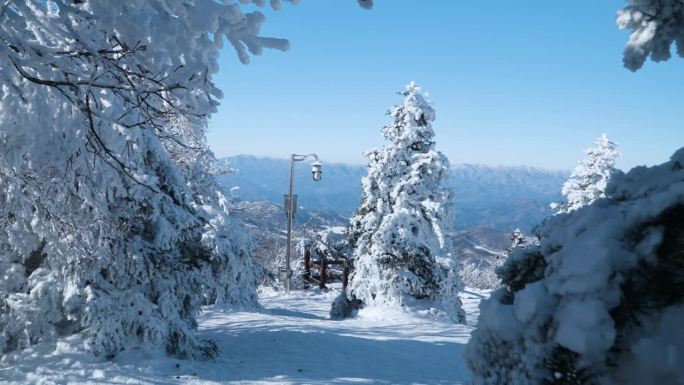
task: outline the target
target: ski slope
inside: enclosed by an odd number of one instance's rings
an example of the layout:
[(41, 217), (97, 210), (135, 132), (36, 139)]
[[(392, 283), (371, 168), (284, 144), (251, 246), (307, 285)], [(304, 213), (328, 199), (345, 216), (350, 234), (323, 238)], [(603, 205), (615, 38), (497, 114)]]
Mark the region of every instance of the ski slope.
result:
[(296, 291), (288, 294), (272, 291), (264, 291), (259, 298), (263, 308), (255, 311), (230, 312), (216, 308), (206, 308), (199, 318), (200, 338), (215, 339), (222, 353), (213, 361), (190, 361), (170, 358), (159, 352), (149, 352), (139, 349), (123, 352), (111, 361), (96, 358), (72, 348), (79, 343), (77, 338), (62, 340), (56, 350), (37, 347), (0, 365), (0, 384), (4, 378), (11, 384), (58, 384), (207, 385), (230, 384), (464, 384), (469, 376), (461, 353), (477, 319), (479, 300), (487, 296), (486, 292), (470, 289), (461, 294), (470, 325), (455, 325), (430, 316), (383, 309), (363, 309), (356, 318), (340, 321), (328, 320), (329, 305), (339, 291)]

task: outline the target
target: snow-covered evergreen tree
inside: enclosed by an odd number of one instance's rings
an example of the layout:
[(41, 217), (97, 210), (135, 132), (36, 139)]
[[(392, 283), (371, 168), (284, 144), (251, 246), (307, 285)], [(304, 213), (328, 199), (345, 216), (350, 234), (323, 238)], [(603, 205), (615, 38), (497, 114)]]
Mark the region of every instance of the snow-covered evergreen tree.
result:
[(671, 58), (671, 50), (673, 43), (677, 45), (677, 52), (680, 57), (684, 57), (684, 3), (680, 0), (627, 0), (628, 6), (617, 12), (617, 23), (620, 29), (629, 29), (633, 31), (624, 52), (624, 66), (633, 71), (640, 69), (649, 57), (656, 62), (665, 61)]
[(511, 234), (509, 238), (511, 241), (511, 246), (506, 251), (510, 252), (517, 249), (526, 247), (528, 243), (527, 237), (525, 236), (519, 228), (516, 228)]
[(257, 303), (256, 290), (256, 278), (250, 253), (251, 241), (230, 216), (231, 204), (221, 191), (214, 176), (234, 171), (224, 164), (219, 164), (207, 146), (205, 136), (206, 122), (200, 119), (191, 120), (187, 117), (177, 116), (169, 124), (178, 135), (174, 138), (161, 137), (160, 141), (186, 180), (186, 185), (197, 214), (204, 223), (201, 238), (202, 246), (211, 254), (211, 258), (202, 265), (203, 273), (208, 277), (203, 280), (205, 304), (225, 304), (234, 307), (251, 307)]
[(592, 146), (585, 151), (586, 156), (573, 171), (568, 179), (564, 184), (562, 188), (562, 195), (566, 197), (566, 202), (559, 204), (551, 205), (560, 213), (570, 212), (591, 203), (597, 199), (606, 197), (605, 190), (609, 180), (615, 171), (615, 161), (620, 155), (616, 143), (610, 141), (604, 133), (594, 142)]
[(473, 385), (561, 385), (576, 384), (635, 385), (678, 384), (684, 377), (684, 333), (681, 326), (684, 319), (684, 184), (684, 147), (672, 156), (671, 161), (655, 167), (638, 167), (625, 174), (617, 171), (607, 189), (608, 197), (582, 209), (548, 219), (539, 230), (541, 244), (512, 253), (499, 273), (504, 286), (482, 303), (479, 324), (466, 349), (468, 363), (474, 375)]
[[(241, 3), (263, 4), (264, 0), (218, 2), (211, 0), (50, 1), (30, 0), (3, 2), (0, 11), (0, 354), (65, 335), (80, 334), (86, 348), (98, 355), (111, 356), (133, 343), (164, 347), (169, 353), (182, 356), (210, 353), (213, 348), (198, 341), (193, 331), (200, 303), (217, 302), (247, 305), (255, 303), (254, 279), (246, 246), (227, 214), (227, 200), (217, 192), (211, 173), (212, 158), (204, 142), (205, 119), (215, 110), (220, 92), (211, 81), (224, 40), (233, 46), (243, 63), (264, 48), (287, 49), (287, 41), (257, 36), (264, 17), (257, 11), (242, 13)], [(271, 5), (278, 8), (279, 0), (271, 0)]]
[[(382, 149), (369, 152), (368, 174), (362, 180), (362, 203), (351, 221), (350, 237), (354, 247), (353, 256), (354, 269), (351, 275), (346, 298), (351, 301), (360, 301), (366, 306), (396, 306), (400, 307), (429, 306), (440, 308), (457, 321), (464, 322), (464, 315), (458, 295), (462, 285), (457, 269), (444, 257), (444, 234), (451, 221), (451, 192), (443, 186), (449, 170), (448, 159), (435, 149), (434, 134), (431, 123), (435, 117), (435, 110), (412, 82), (402, 94), (404, 98), (403, 104), (390, 109), (391, 123), (384, 127), (383, 134), (388, 143)], [(333, 317), (341, 316), (333, 313)]]

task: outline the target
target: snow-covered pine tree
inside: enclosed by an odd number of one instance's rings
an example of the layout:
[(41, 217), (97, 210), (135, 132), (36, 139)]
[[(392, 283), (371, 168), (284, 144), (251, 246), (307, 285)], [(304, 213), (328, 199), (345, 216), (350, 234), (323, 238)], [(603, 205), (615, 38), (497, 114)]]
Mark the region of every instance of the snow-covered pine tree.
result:
[(345, 308), (341, 303), (347, 301), (360, 301), (366, 306), (390, 306), (403, 307), (426, 306), (439, 308), (454, 319), (463, 323), (465, 318), (458, 295), (463, 286), (457, 270), (445, 257), (444, 242), (445, 231), (451, 222), (451, 192), (443, 186), (449, 171), (448, 159), (435, 149), (434, 134), (431, 123), (435, 117), (434, 110), (415, 84), (411, 82), (401, 94), (405, 97), (402, 105), (390, 109), (391, 123), (384, 127), (383, 136), (389, 143), (381, 149), (369, 152), (368, 174), (362, 180), (363, 197), (359, 209), (351, 220), (350, 235), (354, 246), (353, 257), (354, 270), (351, 275), (348, 290), (332, 309), (331, 316), (338, 318), (344, 314), (337, 314), (336, 309)]
[(671, 50), (673, 43), (677, 45), (677, 52), (680, 57), (684, 57), (684, 3), (680, 0), (627, 0), (628, 6), (617, 13), (617, 23), (620, 29), (629, 29), (633, 31), (624, 52), (623, 60), (625, 67), (633, 71), (640, 69), (649, 57), (656, 62), (665, 61), (671, 58)]
[[(50, 340), (63, 335), (79, 334), (86, 348), (98, 355), (111, 356), (133, 343), (165, 348), (171, 355), (188, 356), (209, 352), (194, 334), (195, 316), (202, 302), (254, 303), (255, 298), (248, 254), (226, 213), (227, 201), (217, 192), (207, 167), (211, 160), (204, 144), (204, 127), (221, 94), (211, 81), (224, 39), (234, 47), (241, 61), (249, 62), (249, 53), (259, 54), (263, 48), (287, 49), (288, 41), (257, 36), (264, 18), (260, 12), (243, 13), (241, 4), (263, 5), (263, 0), (217, 2), (212, 0), (49, 1), (30, 0), (3, 2), (0, 11), (0, 354)], [(269, 1), (277, 9), (279, 0)]]
[(617, 144), (609, 140), (604, 133), (594, 142), (592, 146), (585, 151), (586, 156), (573, 171), (568, 180), (564, 183), (561, 194), (566, 197), (566, 202), (551, 206), (559, 213), (564, 213), (572, 211), (589, 204), (593, 202), (597, 199), (606, 197), (605, 192), (608, 181), (615, 171), (615, 161), (621, 155), (617, 148)]
[(233, 307), (252, 307), (257, 303), (256, 286), (257, 279), (250, 252), (253, 244), (246, 234), (230, 216), (232, 205), (228, 198), (224, 196), (215, 178), (216, 175), (234, 172), (227, 164), (220, 164), (206, 144), (206, 120), (176, 115), (169, 124), (177, 134), (175, 138), (160, 137), (160, 141), (183, 176), (197, 215), (201, 217), (204, 224), (201, 237), (202, 246), (213, 255), (211, 259), (202, 265), (202, 272), (207, 278), (202, 281), (204, 289), (204, 303), (226, 305)]
[(607, 189), (608, 197), (582, 209), (549, 218), (539, 230), (540, 245), (513, 252), (499, 273), (504, 287), (492, 293), (490, 298), (482, 303), (480, 321), (466, 349), (466, 356), (473, 375), (473, 385), (568, 385), (573, 384), (637, 385), (676, 384), (684, 377), (684, 334), (680, 325), (684, 319), (684, 177), (684, 147), (674, 154), (669, 162), (653, 167), (638, 167), (625, 174), (617, 170)]
[(522, 232), (519, 228), (516, 228), (511, 234), (509, 238), (511, 241), (511, 246), (507, 250), (509, 253), (514, 250), (528, 246), (528, 240), (526, 236)]
[(530, 246), (539, 245), (539, 240), (536, 234), (526, 235), (518, 228), (516, 228), (509, 237), (511, 244), (506, 250), (508, 254), (518, 249), (525, 248)]

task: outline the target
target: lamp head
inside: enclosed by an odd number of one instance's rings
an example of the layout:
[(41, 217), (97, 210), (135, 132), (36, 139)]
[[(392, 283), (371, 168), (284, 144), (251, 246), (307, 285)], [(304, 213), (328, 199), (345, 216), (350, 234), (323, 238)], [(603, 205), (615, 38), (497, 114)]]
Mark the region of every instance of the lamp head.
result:
[(322, 165), (320, 162), (316, 161), (317, 162), (312, 163), (312, 176), (314, 181), (320, 181), (322, 177)]

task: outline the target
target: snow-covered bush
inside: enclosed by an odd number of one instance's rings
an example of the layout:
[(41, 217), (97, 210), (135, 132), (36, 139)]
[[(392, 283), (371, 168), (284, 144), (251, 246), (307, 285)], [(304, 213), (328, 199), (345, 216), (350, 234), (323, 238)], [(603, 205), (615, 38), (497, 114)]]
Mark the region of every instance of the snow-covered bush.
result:
[(649, 56), (655, 62), (670, 60), (672, 44), (676, 44), (677, 52), (680, 57), (684, 57), (684, 2), (680, 0), (627, 0), (628, 6), (617, 13), (617, 23), (620, 29), (629, 29), (633, 31), (625, 49), (623, 59), (625, 67), (633, 71), (640, 69)]
[(346, 288), (341, 294), (337, 296), (331, 305), (330, 315), (331, 319), (336, 320), (340, 320), (354, 316), (357, 312), (363, 305), (361, 301), (357, 299), (350, 299), (346, 292)]
[[(466, 324), (466, 316), (459, 295), (463, 290), (464, 286), (460, 273), (460, 267), (458, 263), (449, 257), (436, 257), (433, 269), (434, 273), (434, 278), (438, 283), (437, 290), (428, 297), (433, 304), (420, 304), (424, 299), (414, 297), (410, 298), (411, 302), (407, 302), (408, 306), (423, 307), (434, 306), (436, 310), (444, 314), (456, 322)], [(411, 305), (412, 301), (416, 305)]]
[(403, 104), (390, 109), (391, 123), (383, 128), (384, 138), (390, 142), (381, 149), (369, 152), (368, 174), (362, 180), (362, 202), (351, 221), (350, 236), (353, 247), (353, 270), (346, 295), (353, 301), (358, 299), (366, 306), (436, 306), (445, 311), (457, 321), (464, 322), (464, 314), (457, 294), (462, 284), (455, 268), (437, 262), (443, 253), (445, 228), (451, 223), (451, 192), (443, 186), (450, 167), (447, 158), (435, 149), (434, 134), (431, 124), (435, 117), (434, 109), (412, 82), (402, 94), (404, 98)]
[(246, 307), (254, 306), (257, 302), (256, 294), (257, 270), (253, 267), (250, 251), (252, 247), (251, 240), (230, 216), (232, 204), (222, 193), (214, 176), (234, 171), (226, 165), (219, 164), (207, 146), (205, 138), (206, 126), (203, 121), (195, 119), (194, 123), (186, 117), (177, 116), (169, 124), (177, 134), (175, 138), (160, 137), (160, 141), (185, 179), (187, 188), (192, 200), (195, 213), (203, 224), (201, 239), (202, 246), (212, 255), (201, 267), (203, 274), (207, 276), (201, 281), (204, 288), (204, 303)]
[(564, 184), (562, 188), (562, 195), (566, 197), (566, 202), (552, 205), (552, 208), (556, 209), (557, 213), (564, 213), (572, 211), (591, 203), (597, 199), (605, 197), (605, 192), (608, 182), (615, 171), (615, 161), (620, 155), (616, 143), (610, 141), (604, 133), (594, 142), (592, 146), (585, 151), (586, 156), (573, 171), (568, 179)]
[[(293, 289), (301, 289), (310, 288), (312, 281), (306, 279), (307, 275), (305, 268), (305, 254), (308, 250), (311, 262), (318, 261), (322, 259), (333, 260), (348, 258), (348, 243), (345, 234), (339, 234), (332, 228), (316, 230), (310, 229), (295, 233), (294, 242), (291, 258), (291, 278), (290, 287)], [(283, 250), (274, 260), (276, 262), (272, 267), (272, 271), (276, 271), (285, 266), (285, 254)], [(343, 266), (328, 266), (328, 273), (335, 271), (341, 276)], [(317, 278), (319, 274), (316, 266), (310, 265), (310, 273), (312, 277)]]
[(607, 197), (567, 214), (552, 217), (539, 229), (540, 245), (513, 252), (499, 273), (504, 287), (496, 291), (482, 304), (479, 324), (466, 349), (468, 363), (474, 375), (473, 384), (502, 385), (570, 384), (639, 385), (680, 383), (684, 376), (684, 334), (681, 327), (684, 316), (684, 168), (684, 149), (680, 149), (667, 163), (650, 168), (638, 167), (625, 174), (617, 171), (607, 188)]
[[(65, 335), (80, 333), (88, 349), (98, 355), (111, 356), (133, 343), (164, 347), (171, 354), (186, 356), (201, 354), (203, 345), (194, 335), (195, 317), (201, 303), (214, 302), (248, 305), (255, 303), (254, 277), (246, 247), (227, 214), (227, 202), (217, 191), (210, 169), (211, 157), (203, 140), (207, 116), (215, 110), (220, 91), (210, 82), (225, 38), (245, 63), (264, 48), (286, 49), (288, 41), (257, 36), (264, 16), (257, 12), (243, 13), (238, 3), (207, 0), (54, 1), (30, 0), (3, 3), (0, 7), (0, 226), (0, 354)], [(240, 1), (262, 5), (262, 0)]]
[(528, 247), (532, 245), (538, 244), (537, 240), (523, 234), (519, 228), (516, 228), (509, 237), (511, 244), (506, 250), (499, 253), (492, 258), (485, 259), (481, 258), (479, 259), (466, 261), (462, 263), (460, 274), (465, 285), (469, 287), (491, 290), (501, 286), (501, 281), (497, 274), (497, 270), (503, 265), (510, 254), (516, 250)]
[[(292, 250), (290, 262), (291, 275), (290, 284), (290, 288), (294, 290), (299, 290), (307, 288), (308, 284), (305, 280), (305, 268), (304, 259), (305, 249), (311, 247), (312, 241), (310, 237), (311, 232), (305, 232), (305, 234), (297, 236), (293, 240), (295, 244)], [(284, 242), (283, 252), (278, 256), (276, 265), (274, 271), (278, 271), (286, 265), (285, 258), (285, 251), (286, 242)], [(279, 282), (280, 288), (285, 286), (284, 282)], [(283, 278), (279, 276), (278, 279)]]
[(500, 279), (496, 273), (496, 269), (503, 263), (504, 259), (503, 256), (492, 261), (487, 261), (483, 260), (477, 261), (467, 261), (462, 264), (460, 272), (464, 285), (468, 287), (486, 290), (491, 290), (499, 287), (501, 283)]
[(349, 247), (348, 237), (344, 228), (340, 231), (336, 228), (333, 227), (309, 232), (308, 237), (311, 241), (310, 245), (311, 249), (312, 259), (317, 260), (324, 258), (331, 260), (336, 259), (341, 259), (350, 257), (351, 251)]

